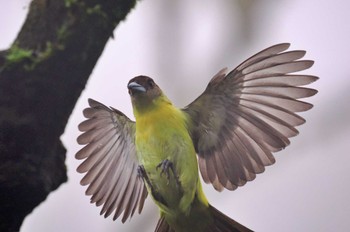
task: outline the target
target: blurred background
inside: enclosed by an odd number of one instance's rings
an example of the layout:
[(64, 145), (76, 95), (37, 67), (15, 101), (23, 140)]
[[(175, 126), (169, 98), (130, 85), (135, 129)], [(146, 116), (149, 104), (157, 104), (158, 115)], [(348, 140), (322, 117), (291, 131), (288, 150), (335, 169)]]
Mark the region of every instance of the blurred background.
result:
[[(100, 209), (89, 203), (89, 198), (84, 195), (85, 188), (78, 183), (83, 176), (74, 171), (79, 163), (73, 156), (81, 147), (75, 142), (79, 133), (76, 126), (83, 120), (82, 111), (87, 105), (87, 98), (92, 98), (119, 109), (133, 119), (132, 110), (126, 86), (128, 79), (141, 74), (152, 76), (173, 102), (180, 107), (186, 106), (203, 91), (211, 77), (223, 67), (233, 68), (248, 57), (269, 46), (282, 42), (292, 42), (291, 49), (307, 49), (306, 59), (315, 60), (315, 65), (304, 73), (320, 76), (320, 80), (310, 86), (319, 90), (317, 95), (307, 100), (315, 105), (311, 111), (301, 114), (308, 122), (299, 127), (300, 135), (291, 139), (291, 146), (275, 155), (277, 162), (254, 180), (233, 192), (225, 191), (219, 194), (209, 185), (204, 186), (209, 201), (217, 208), (254, 231), (349, 231), (350, 195), (349, 179), (350, 159), (349, 154), (350, 122), (350, 80), (350, 25), (349, 2), (344, 0), (327, 1), (323, 0), (259, 0), (211, 0), (173, 1), (154, 0), (150, 1), (139, 1), (136, 7), (114, 31), (115, 39), (110, 39), (91, 76), (87, 86), (74, 110), (62, 139), (68, 151), (66, 160), (69, 180), (47, 198), (24, 222), (21, 232), (130, 231), (153, 231), (158, 219), (158, 212), (149, 197), (141, 215), (136, 215), (124, 224), (98, 215)], [(0, 50), (8, 48), (15, 38), (25, 18), (30, 0), (2, 1), (0, 5)]]

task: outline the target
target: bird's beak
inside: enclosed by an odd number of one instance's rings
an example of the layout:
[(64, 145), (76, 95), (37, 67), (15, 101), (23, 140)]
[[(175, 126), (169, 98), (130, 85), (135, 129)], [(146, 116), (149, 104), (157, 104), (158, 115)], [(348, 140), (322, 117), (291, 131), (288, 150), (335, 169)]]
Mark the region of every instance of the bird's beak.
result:
[(141, 85), (135, 82), (132, 82), (127, 85), (129, 86), (127, 86), (129, 90), (135, 90), (141, 92), (146, 92), (145, 86), (144, 88), (142, 85)]

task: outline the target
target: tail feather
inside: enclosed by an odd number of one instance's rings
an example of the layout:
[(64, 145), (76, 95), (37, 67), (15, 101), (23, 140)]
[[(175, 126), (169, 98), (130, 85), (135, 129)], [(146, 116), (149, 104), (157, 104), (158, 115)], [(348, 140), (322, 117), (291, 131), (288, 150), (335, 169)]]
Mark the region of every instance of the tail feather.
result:
[(175, 230), (173, 230), (165, 220), (164, 216), (161, 216), (161, 217), (158, 222), (156, 227), (155, 232), (175, 232)]
[(207, 231), (208, 232), (253, 232), (250, 229), (242, 225), (224, 214), (211, 205), (209, 205), (209, 209), (211, 213), (213, 216), (214, 222)]
[[(189, 228), (189, 226), (186, 227), (186, 229), (181, 229), (179, 230), (193, 231), (214, 232), (253, 232), (250, 229), (242, 225), (224, 214), (209, 204), (209, 208), (210, 214), (212, 218), (212, 223), (211, 223), (203, 230), (204, 229), (195, 228), (196, 226)], [(176, 231), (170, 227), (170, 226), (163, 216), (162, 215), (158, 222), (156, 227), (155, 232), (184, 232), (182, 231)], [(192, 223), (187, 223), (190, 224)]]

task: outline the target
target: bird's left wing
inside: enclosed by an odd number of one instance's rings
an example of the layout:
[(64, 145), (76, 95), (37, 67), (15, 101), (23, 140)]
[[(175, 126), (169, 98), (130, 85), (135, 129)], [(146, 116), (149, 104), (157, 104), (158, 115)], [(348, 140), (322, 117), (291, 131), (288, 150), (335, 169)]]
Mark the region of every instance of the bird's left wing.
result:
[(77, 138), (78, 144), (87, 145), (77, 152), (76, 159), (85, 159), (76, 170), (80, 173), (86, 173), (81, 182), (82, 185), (89, 185), (86, 191), (86, 195), (92, 195), (91, 202), (99, 206), (103, 205), (101, 212), (106, 218), (114, 212), (113, 220), (117, 219), (124, 211), (122, 222), (133, 215), (137, 207), (140, 214), (147, 195), (147, 191), (141, 178), (139, 178), (137, 173), (138, 163), (134, 142), (135, 130), (135, 123), (122, 113), (115, 109), (111, 109), (96, 101), (89, 99), (89, 103), (90, 107), (85, 109), (82, 114), (88, 119), (79, 125), (79, 131), (85, 132)]
[(306, 121), (295, 113), (310, 109), (313, 105), (296, 99), (308, 97), (316, 94), (317, 90), (301, 87), (318, 79), (314, 76), (290, 74), (311, 67), (314, 61), (298, 60), (304, 56), (305, 51), (294, 51), (284, 52), (290, 45), (285, 43), (272, 46), (249, 58), (235, 69), (226, 75), (226, 68), (214, 76), (203, 93), (193, 102), (184, 109), (190, 121), (189, 128), (198, 157), (199, 167), (203, 178), (206, 183), (212, 183), (215, 189), (220, 191), (224, 188), (232, 190), (255, 178), (256, 174), (263, 172), (265, 166), (273, 164), (275, 160), (272, 153), (281, 150), (290, 143), (288, 138), (295, 136), (299, 132), (294, 128)]

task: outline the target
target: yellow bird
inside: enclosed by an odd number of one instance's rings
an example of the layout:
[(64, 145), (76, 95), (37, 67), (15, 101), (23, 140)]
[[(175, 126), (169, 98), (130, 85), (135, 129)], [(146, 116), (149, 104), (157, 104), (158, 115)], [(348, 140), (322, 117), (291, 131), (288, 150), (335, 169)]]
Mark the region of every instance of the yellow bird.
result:
[(298, 135), (296, 127), (306, 121), (295, 113), (311, 109), (313, 105), (296, 99), (314, 96), (318, 91), (309, 88), (301, 87), (317, 80), (315, 76), (293, 73), (307, 69), (313, 65), (313, 61), (300, 59), (305, 55), (305, 51), (286, 51), (290, 44), (284, 43), (270, 47), (249, 58), (232, 71), (227, 74), (225, 68), (212, 78), (204, 92), (188, 106), (182, 109), (176, 108), (152, 79), (145, 76), (138, 76), (130, 80), (127, 86), (130, 94), (136, 123), (116, 109), (108, 107), (89, 98), (89, 107), (82, 112), (87, 119), (79, 125), (79, 129), (84, 133), (78, 137), (78, 143), (87, 145), (75, 154), (77, 159), (85, 159), (78, 168), (78, 172), (86, 174), (81, 181), (81, 185), (89, 185), (86, 191), (86, 195), (92, 195), (91, 202), (99, 206), (103, 205), (101, 212), (106, 217), (112, 214), (115, 221), (122, 213), (122, 222), (132, 217), (136, 209), (140, 212), (149, 193), (160, 210), (160, 217), (155, 232), (199, 232), (252, 231), (222, 213), (209, 204), (202, 189), (198, 167), (205, 183), (211, 183), (216, 190), (220, 191), (224, 189), (233, 190), (254, 179), (258, 173), (262, 173), (267, 165), (275, 163), (272, 153), (284, 149), (290, 142), (288, 138)]

